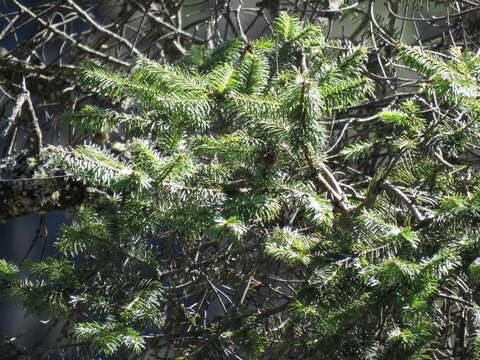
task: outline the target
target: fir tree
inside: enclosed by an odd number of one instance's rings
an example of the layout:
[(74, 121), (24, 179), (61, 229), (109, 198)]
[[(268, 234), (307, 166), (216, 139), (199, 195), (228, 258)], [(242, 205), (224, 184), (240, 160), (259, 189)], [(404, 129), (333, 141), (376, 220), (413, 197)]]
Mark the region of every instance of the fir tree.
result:
[[(455, 339), (464, 342), (462, 358), (480, 357), (475, 296), (467, 290), (479, 286), (478, 231), (480, 200), (477, 172), (480, 56), (453, 47), (448, 55), (435, 53), (401, 44), (391, 44), (399, 62), (421, 77), (412, 92), (390, 103), (372, 117), (363, 117), (358, 105), (375, 98), (376, 85), (366, 68), (369, 49), (345, 42), (326, 40), (321, 29), (284, 14), (275, 20), (272, 36), (247, 43), (232, 38), (212, 50), (194, 46), (180, 63), (168, 64), (140, 57), (131, 73), (119, 73), (93, 61), (85, 62), (81, 79), (84, 88), (112, 101), (110, 109), (91, 106), (63, 116), (74, 128), (92, 136), (102, 132), (115, 132), (122, 141), (108, 147), (89, 144), (73, 147), (48, 146), (42, 154), (52, 168), (60, 169), (91, 188), (97, 198), (94, 205), (77, 208), (72, 225), (63, 226), (56, 246), (57, 257), (27, 264), (31, 273), (25, 276), (14, 263), (0, 262), (3, 295), (57, 324), (62, 337), (55, 352), (86, 358), (107, 355), (123, 358), (147, 358), (151, 356), (184, 359), (262, 359), (268, 356), (289, 359), (439, 359), (449, 327), (443, 299), (457, 299), (454, 309), (470, 331)], [(341, 131), (353, 131), (355, 141), (336, 141)]]

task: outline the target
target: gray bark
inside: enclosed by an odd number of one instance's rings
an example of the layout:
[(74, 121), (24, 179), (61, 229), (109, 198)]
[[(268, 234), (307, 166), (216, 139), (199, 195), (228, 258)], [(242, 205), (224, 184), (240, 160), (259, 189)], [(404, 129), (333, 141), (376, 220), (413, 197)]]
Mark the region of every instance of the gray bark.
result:
[(25, 150), (0, 161), (0, 222), (4, 222), (11, 218), (31, 214), (39, 214), (68, 209), (92, 198), (92, 189), (55, 169), (50, 169), (45, 166), (45, 158), (32, 156)]

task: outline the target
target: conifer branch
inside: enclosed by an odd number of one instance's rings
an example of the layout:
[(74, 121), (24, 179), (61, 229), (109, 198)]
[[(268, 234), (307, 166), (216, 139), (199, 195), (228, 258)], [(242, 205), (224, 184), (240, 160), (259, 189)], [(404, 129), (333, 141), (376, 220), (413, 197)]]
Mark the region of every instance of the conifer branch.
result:
[[(6, 149), (14, 155), (0, 162), (0, 220), (25, 214), (75, 207), (74, 220), (60, 229), (51, 258), (19, 262), (0, 259), (0, 294), (31, 312), (50, 317), (49, 324), (66, 323), (61, 338), (76, 355), (88, 350), (87, 357), (162, 357), (171, 351), (178, 358), (206, 359), (279, 357), (296, 358), (423, 358), (445, 351), (445, 358), (472, 358), (480, 353), (475, 334), (477, 310), (472, 295), (480, 278), (478, 227), (480, 216), (478, 98), (480, 60), (477, 54), (454, 47), (445, 54), (399, 44), (399, 59), (391, 57), (395, 18), (387, 31), (382, 19), (374, 17), (373, 3), (355, 5), (370, 26), (376, 56), (369, 56), (370, 48), (353, 46), (347, 41), (328, 40), (320, 27), (305, 24), (284, 12), (274, 23), (273, 36), (256, 40), (223, 39), (218, 27), (224, 17), (227, 30), (249, 36), (249, 26), (231, 30), (230, 7), (214, 6), (207, 47), (193, 45), (185, 57), (177, 58), (205, 29), (189, 34), (182, 25), (181, 5), (159, 7), (128, 0), (122, 12), (141, 10), (144, 14), (132, 41), (116, 28), (96, 23), (91, 11), (69, 0), (63, 6), (119, 50), (143, 51), (143, 17), (167, 28), (161, 36), (175, 37), (174, 46), (164, 41), (153, 49), (173, 65), (140, 57), (127, 74), (90, 61), (84, 64), (82, 83), (92, 93), (74, 105), (81, 110), (64, 114), (63, 119), (71, 125), (78, 145), (41, 147), (41, 133), (33, 153), (17, 152), (19, 141), (12, 141)], [(50, 105), (14, 96), (22, 86), (5, 90), (12, 109), (6, 126), (18, 129), (20, 109), (27, 104), (34, 121), (26, 126), (38, 130)], [(38, 39), (49, 36), (58, 39), (72, 20), (50, 21), (47, 14), (56, 7), (24, 8), (42, 21)], [(11, 61), (23, 71), (29, 71), (29, 92), (39, 77), (53, 82), (53, 73), (22, 59), (19, 46), (5, 59), (0, 58), (0, 67)], [(100, 132), (111, 132), (112, 144), (90, 145), (91, 137)], [(396, 69), (407, 66), (414, 80), (397, 77)], [(447, 346), (454, 332), (463, 345)], [(56, 75), (76, 68), (58, 65)], [(42, 47), (32, 47), (32, 57), (39, 58)], [(242, 18), (243, 7), (233, 11), (238, 23)], [(173, 7), (177, 13), (164, 17)], [(339, 10), (348, 14), (349, 5)]]

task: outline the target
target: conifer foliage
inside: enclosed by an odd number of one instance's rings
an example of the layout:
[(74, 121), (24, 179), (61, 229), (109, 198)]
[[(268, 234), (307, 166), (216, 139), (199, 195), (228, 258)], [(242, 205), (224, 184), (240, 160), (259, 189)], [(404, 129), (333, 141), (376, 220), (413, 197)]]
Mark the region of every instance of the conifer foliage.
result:
[[(415, 91), (386, 105), (371, 117), (364, 117), (362, 105), (375, 102), (375, 83), (367, 71), (368, 49), (324, 38), (321, 29), (284, 14), (275, 21), (272, 36), (247, 43), (232, 38), (216, 48), (193, 47), (182, 61), (173, 65), (139, 57), (131, 73), (117, 73), (94, 61), (85, 62), (81, 79), (84, 88), (112, 102), (110, 108), (89, 106), (63, 117), (76, 129), (92, 135), (114, 131), (123, 141), (105, 147), (89, 144), (73, 147), (50, 146), (43, 151), (52, 167), (59, 168), (96, 190), (102, 199), (96, 208), (80, 206), (71, 225), (64, 226), (55, 245), (58, 256), (29, 265), (30, 275), (25, 278), (13, 263), (0, 262), (4, 295), (58, 324), (61, 339), (55, 352), (80, 358), (108, 355), (123, 358), (233, 359), (439, 359), (447, 341), (464, 341), (462, 358), (480, 357), (477, 333), (479, 310), (475, 293), (480, 278), (478, 232), (480, 201), (477, 173), (480, 57), (453, 47), (449, 54), (438, 54), (396, 43), (397, 61), (422, 78)], [(455, 300), (450, 310), (469, 323), (460, 340), (445, 307), (445, 299)]]

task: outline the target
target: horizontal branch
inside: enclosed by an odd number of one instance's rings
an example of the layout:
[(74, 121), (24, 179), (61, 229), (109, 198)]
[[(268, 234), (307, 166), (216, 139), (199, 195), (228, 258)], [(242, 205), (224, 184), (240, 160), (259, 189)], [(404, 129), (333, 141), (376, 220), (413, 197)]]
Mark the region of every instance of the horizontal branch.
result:
[(4, 222), (14, 217), (32, 214), (41, 214), (53, 211), (61, 211), (83, 203), (88, 203), (94, 206), (99, 200), (98, 192), (73, 179), (68, 175), (61, 174), (56, 170), (46, 170), (41, 159), (31, 156), (28, 152), (24, 151), (4, 159), (0, 160), (0, 222)]

